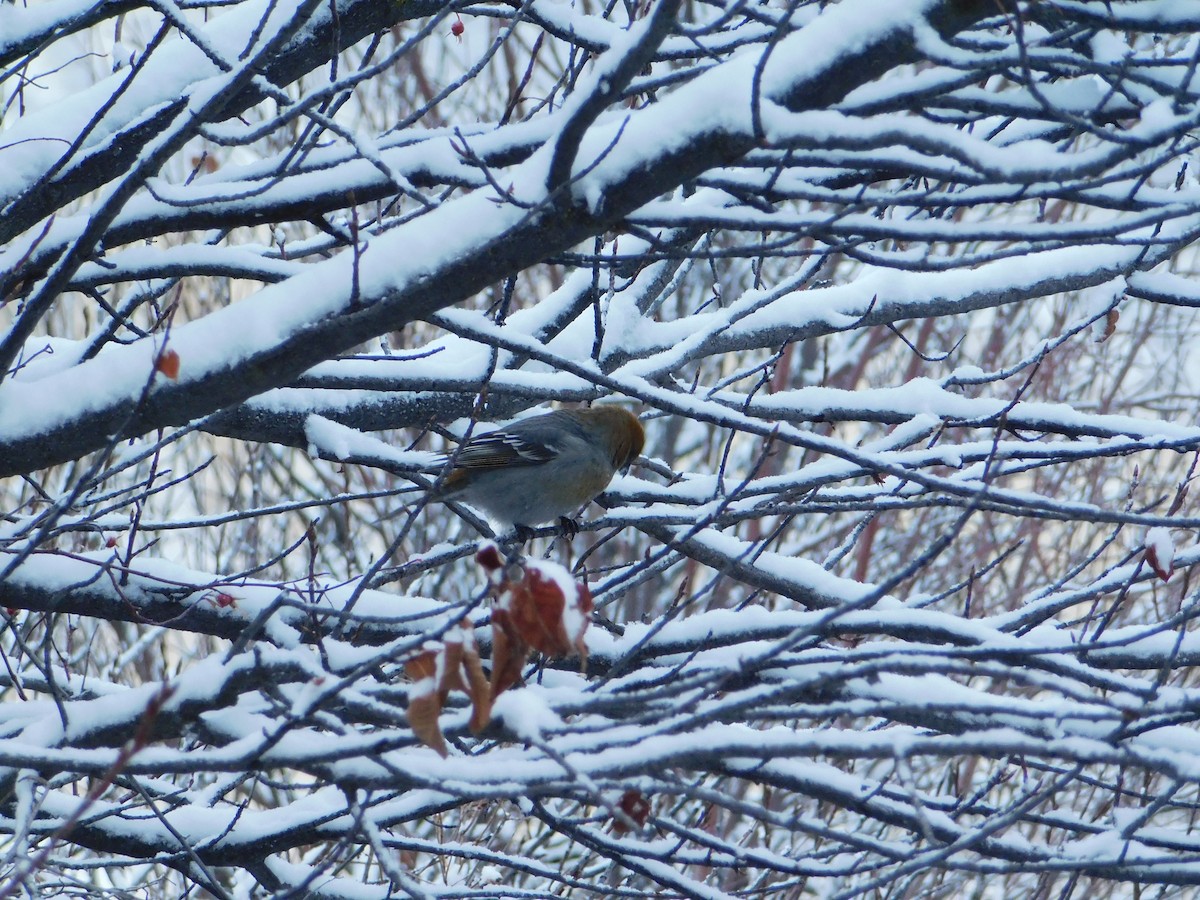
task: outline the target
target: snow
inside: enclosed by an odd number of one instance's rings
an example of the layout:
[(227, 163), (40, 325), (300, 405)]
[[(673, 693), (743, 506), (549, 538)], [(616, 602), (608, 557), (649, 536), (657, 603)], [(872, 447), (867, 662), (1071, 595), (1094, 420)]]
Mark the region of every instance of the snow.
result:
[[(356, 457), (383, 460), (396, 467), (421, 471), (435, 469), (443, 459), (440, 453), (419, 451), (400, 451), (383, 441), (352, 428), (318, 415), (308, 415), (305, 420), (305, 434), (309, 443), (309, 453), (314, 456), (326, 456), (339, 460), (349, 460)], [(336, 392), (349, 396), (345, 398), (347, 407), (352, 407), (362, 392)], [(276, 398), (283, 396), (283, 392), (272, 392)], [(303, 403), (297, 403), (296, 409), (305, 409)]]
[(1098, 833), (1076, 841), (1068, 841), (1060, 847), (1063, 857), (1083, 861), (1107, 860), (1114, 863), (1127, 860), (1131, 861), (1156, 857), (1161, 854), (1152, 851), (1135, 841), (1130, 841), (1114, 830), (1109, 830)]
[(1100, 415), (1080, 411), (1065, 403), (1012, 402), (1011, 398), (972, 398), (945, 388), (930, 378), (916, 378), (895, 387), (852, 391), (819, 387), (809, 387), (791, 391), (781, 391), (759, 400), (757, 408), (767, 413), (787, 413), (800, 418), (820, 418), (832, 410), (854, 409), (856, 416), (890, 413), (914, 419), (924, 416), (965, 420), (994, 418), (1003, 412), (1014, 427), (1035, 427), (1053, 423), (1059, 428), (1168, 439), (1200, 439), (1200, 430), (1193, 426), (1119, 415)]
[[(83, 148), (99, 147), (146, 114), (189, 94), (219, 70), (200, 48), (184, 37), (176, 37), (149, 59), (128, 90), (118, 95), (116, 89), (130, 74), (123, 70), (87, 89), (59, 99), (51, 108), (13, 120), (0, 134), (0, 205), (20, 195), (40, 177), (79, 133), (88, 133)], [(234, 60), (244, 47), (246, 35), (257, 33), (257, 24), (269, 13), (269, 24), (259, 33), (259, 41), (270, 40), (276, 28), (290, 20), (301, 0), (250, 0), (215, 18), (205, 29), (209, 36), (209, 48)], [(62, 0), (41, 5), (35, 18), (26, 23), (27, 9), (13, 7), (0, 22), (0, 34), (9, 35), (11, 26), (20, 35), (23, 26), (31, 32), (44, 25), (46, 15), (58, 15), (81, 4)], [(90, 130), (83, 127), (116, 96), (116, 100)]]
[(519, 738), (534, 742), (541, 742), (546, 733), (561, 730), (564, 722), (545, 701), (535, 688), (527, 687), (520, 689), (506, 691), (496, 698), (492, 711), (493, 718), (501, 722)]
[(54, 28), (64, 19), (73, 19), (88, 11), (94, 5), (93, 0), (44, 0), (32, 6), (23, 6), (7, 5), (0, 8), (0, 50), (5, 50)]
[[(290, 281), (266, 287), (251, 300), (216, 310), (203, 318), (171, 329), (170, 344), (182, 359), (181, 387), (246, 361), (296, 337), (314, 323), (344, 311), (353, 304), (351, 268), (356, 264), (351, 254), (343, 254), (327, 262), (306, 267), (301, 290)], [(97, 357), (36, 381), (0, 384), (0, 439), (45, 433), (92, 411), (119, 404), (126, 397), (138, 395), (152, 375), (157, 351), (152, 341), (144, 340), (127, 346), (109, 347)], [(506, 231), (519, 211), (498, 212), (485, 196), (472, 195), (455, 204), (447, 204), (424, 217), (426, 227), (411, 235), (406, 228), (369, 242), (358, 265), (358, 278), (365, 296), (381, 296), (419, 285), (439, 266), (455, 262), (471, 249), (487, 244), (489, 235)]]
[(755, 566), (760, 570), (781, 580), (825, 596), (842, 598), (850, 604), (872, 594), (872, 589), (868, 586), (833, 574), (810, 560), (767, 551), (761, 553), (756, 546), (724, 533), (707, 529), (697, 534), (693, 539), (727, 559), (740, 559), (752, 551), (755, 555)]
[(786, 327), (793, 332), (812, 322), (855, 321), (872, 310), (891, 313), (897, 319), (904, 318), (904, 307), (912, 307), (914, 316), (920, 307), (955, 298), (955, 311), (965, 311), (976, 306), (969, 298), (977, 297), (979, 307), (993, 305), (988, 293), (995, 290), (1031, 290), (1041, 281), (1085, 272), (1094, 275), (1099, 271), (1112, 271), (1115, 278), (1137, 252), (1105, 247), (1103, 253), (1095, 247), (1068, 247), (1025, 255), (1017, 269), (1006, 260), (983, 264), (971, 270), (913, 272), (870, 268), (852, 283), (802, 291), (781, 299), (746, 317), (735, 327), (750, 332)]

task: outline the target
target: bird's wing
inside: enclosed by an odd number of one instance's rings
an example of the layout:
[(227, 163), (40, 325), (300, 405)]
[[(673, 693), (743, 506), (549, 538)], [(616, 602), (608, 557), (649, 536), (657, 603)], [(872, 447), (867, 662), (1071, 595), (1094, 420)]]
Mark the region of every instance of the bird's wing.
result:
[(557, 449), (549, 443), (512, 432), (501, 430), (473, 439), (454, 456), (455, 466), (459, 468), (489, 468), (507, 466), (531, 466), (543, 464), (553, 459), (558, 453)]

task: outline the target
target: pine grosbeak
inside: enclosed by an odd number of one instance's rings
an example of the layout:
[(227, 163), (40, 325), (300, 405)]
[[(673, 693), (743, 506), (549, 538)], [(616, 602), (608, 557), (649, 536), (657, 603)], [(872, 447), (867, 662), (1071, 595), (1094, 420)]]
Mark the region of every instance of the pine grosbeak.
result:
[(626, 469), (640, 453), (644, 444), (644, 430), (634, 414), (618, 406), (602, 406), (588, 409), (562, 410), (524, 419), (505, 428), (475, 437), (455, 453), (444, 458), (454, 464), (433, 499), (460, 500), (485, 511), (498, 525), (515, 527), (519, 535), (534, 525), (560, 518), (569, 532), (573, 523), (566, 517), (600, 494), (607, 486), (618, 469)]

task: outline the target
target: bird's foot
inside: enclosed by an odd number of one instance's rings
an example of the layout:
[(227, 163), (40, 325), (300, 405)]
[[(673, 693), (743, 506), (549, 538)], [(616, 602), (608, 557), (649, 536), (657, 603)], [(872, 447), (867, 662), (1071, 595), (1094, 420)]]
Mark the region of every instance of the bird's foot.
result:
[(518, 543), (522, 544), (526, 543), (534, 538), (536, 534), (536, 530), (528, 526), (518, 524), (514, 524), (513, 529)]

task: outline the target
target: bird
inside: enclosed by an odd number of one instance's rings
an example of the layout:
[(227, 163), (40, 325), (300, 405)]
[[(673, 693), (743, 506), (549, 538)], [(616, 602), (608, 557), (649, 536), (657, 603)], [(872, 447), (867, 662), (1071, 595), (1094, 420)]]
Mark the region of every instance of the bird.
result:
[(483, 511), (501, 528), (512, 527), (523, 541), (532, 535), (532, 526), (558, 519), (568, 538), (578, 533), (578, 524), (569, 516), (604, 491), (618, 470), (627, 470), (644, 448), (645, 432), (636, 415), (621, 406), (605, 405), (588, 408), (561, 410), (526, 418), (505, 427), (473, 438), (440, 461), (451, 469), (432, 494), (432, 500), (462, 501)]

